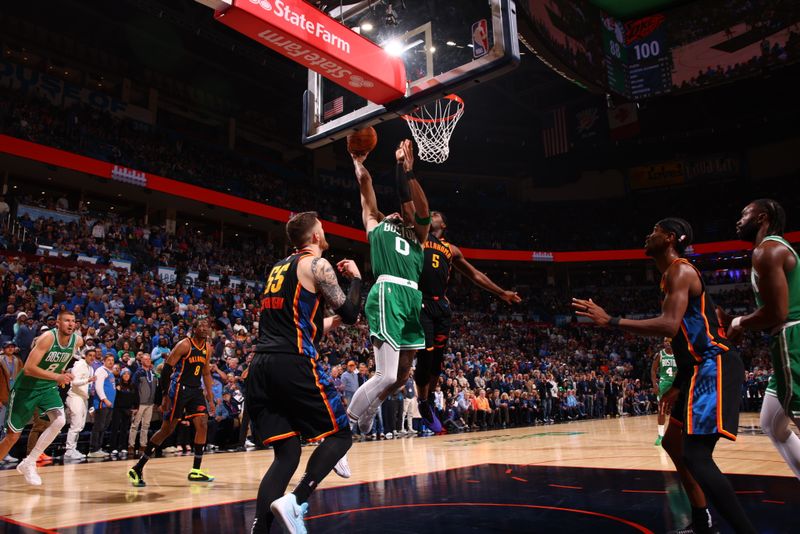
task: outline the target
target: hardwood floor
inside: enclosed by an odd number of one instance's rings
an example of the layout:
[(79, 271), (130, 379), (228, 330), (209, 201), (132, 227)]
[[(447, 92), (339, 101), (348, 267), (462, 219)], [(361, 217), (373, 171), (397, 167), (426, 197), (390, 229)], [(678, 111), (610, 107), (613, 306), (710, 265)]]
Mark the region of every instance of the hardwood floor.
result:
[[(217, 478), (212, 484), (189, 483), (186, 478), (192, 463), (192, 456), (175, 456), (152, 460), (145, 469), (146, 488), (132, 488), (125, 474), (133, 461), (97, 462), (39, 468), (44, 486), (32, 488), (15, 469), (0, 471), (0, 517), (44, 529), (54, 529), (90, 522), (229, 503), (254, 499), (262, 476), (272, 459), (272, 451), (252, 451), (243, 453), (212, 454), (205, 457), (203, 467)], [(656, 435), (656, 416), (637, 417), (449, 435), (426, 438), (408, 438), (374, 442), (355, 443), (348, 455), (353, 477), (345, 480), (332, 473), (320, 486), (328, 488), (485, 464), (505, 464), (519, 466), (578, 467), (672, 471), (672, 464), (663, 449), (653, 446)], [(723, 472), (749, 475), (794, 477), (766, 437), (759, 432), (757, 414), (743, 414), (739, 437), (736, 443), (720, 440), (715, 457)], [(302, 466), (315, 448), (308, 446), (303, 449)], [(292, 482), (298, 482), (302, 468)]]

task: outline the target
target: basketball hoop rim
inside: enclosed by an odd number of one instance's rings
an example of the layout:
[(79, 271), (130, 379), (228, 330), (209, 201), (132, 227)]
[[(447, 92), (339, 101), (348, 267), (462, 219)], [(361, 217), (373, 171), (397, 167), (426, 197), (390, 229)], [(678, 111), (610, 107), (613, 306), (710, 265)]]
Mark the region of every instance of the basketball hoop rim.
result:
[(457, 119), (463, 112), (465, 103), (462, 98), (455, 94), (449, 94), (440, 98), (451, 100), (459, 104), (459, 108), (452, 114), (445, 117), (434, 119), (426, 119), (407, 114), (400, 115), (404, 120), (412, 122), (427, 123), (432, 123), (445, 122)]

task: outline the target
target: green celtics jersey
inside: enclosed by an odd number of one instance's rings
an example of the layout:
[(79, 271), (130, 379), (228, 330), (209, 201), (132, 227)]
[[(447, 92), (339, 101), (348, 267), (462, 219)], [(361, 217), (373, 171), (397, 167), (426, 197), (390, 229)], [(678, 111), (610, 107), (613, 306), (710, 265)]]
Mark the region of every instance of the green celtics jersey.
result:
[(677, 366), (674, 354), (669, 354), (663, 349), (659, 353), (660, 357), (660, 361), (658, 375), (659, 382), (672, 382), (677, 374)]
[[(795, 256), (797, 263), (796, 267), (787, 275), (788, 293), (788, 316), (785, 322), (790, 322), (800, 320), (800, 257), (791, 245), (781, 236), (771, 235), (764, 238), (764, 241), (774, 241), (785, 245)], [(762, 307), (763, 303), (760, 296), (758, 288), (758, 274), (754, 267), (751, 272), (751, 283), (755, 296), (757, 306)]]
[[(54, 336), (54, 340), (50, 348), (44, 354), (38, 365), (39, 368), (58, 374), (62, 373), (73, 357), (77, 335), (74, 332), (65, 346), (60, 345), (58, 339), (58, 332), (55, 328), (51, 330)], [(28, 376), (22, 373), (14, 384), (14, 389), (19, 390), (40, 390), (55, 387), (55, 382), (50, 380), (45, 380)]]
[(405, 227), (395, 219), (386, 218), (369, 232), (369, 239), (372, 269), (376, 278), (381, 275), (389, 275), (417, 282), (422, 271), (424, 256), (424, 250), (417, 237), (414, 229)]

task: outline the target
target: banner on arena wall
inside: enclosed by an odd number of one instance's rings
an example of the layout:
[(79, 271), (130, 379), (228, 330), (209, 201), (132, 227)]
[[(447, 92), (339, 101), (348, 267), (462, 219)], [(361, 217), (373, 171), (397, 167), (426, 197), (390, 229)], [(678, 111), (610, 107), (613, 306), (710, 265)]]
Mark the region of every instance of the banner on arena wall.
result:
[(237, 287), (241, 285), (242, 285), (242, 279), (237, 277), (230, 277), (229, 280), (229, 286), (232, 287)]
[(555, 258), (553, 252), (544, 252), (534, 251), (532, 254), (532, 261), (537, 262), (554, 262)]
[(27, 214), (31, 220), (44, 219), (51, 219), (66, 223), (78, 222), (81, 217), (77, 214), (47, 209), (36, 206), (32, 206), (23, 204), (19, 204), (17, 210), (17, 217), (19, 218)]
[(642, 189), (663, 187), (673, 185), (681, 184), (685, 182), (685, 178), (683, 167), (680, 162), (672, 161), (629, 168), (628, 172), (629, 180), (631, 189)]
[(62, 106), (78, 101), (91, 107), (116, 116), (125, 117), (149, 124), (154, 124), (152, 113), (147, 109), (126, 103), (119, 99), (100, 91), (89, 90), (33, 69), (0, 58), (0, 86), (18, 90), (24, 93), (31, 92), (45, 98), (55, 105)]
[(110, 261), (110, 265), (115, 268), (123, 269), (130, 273), (132, 266), (132, 262), (127, 260), (113, 259)]
[(219, 285), (220, 281), (220, 276), (218, 275), (209, 275), (208, 281), (212, 284)]
[(742, 159), (738, 154), (732, 153), (720, 153), (697, 158), (688, 158), (682, 161), (685, 176), (688, 181), (699, 180), (707, 180), (733, 178), (742, 176)]
[(76, 260), (80, 262), (85, 262), (93, 264), (97, 264), (98, 258), (96, 257), (91, 257), (83, 255), (79, 255)]

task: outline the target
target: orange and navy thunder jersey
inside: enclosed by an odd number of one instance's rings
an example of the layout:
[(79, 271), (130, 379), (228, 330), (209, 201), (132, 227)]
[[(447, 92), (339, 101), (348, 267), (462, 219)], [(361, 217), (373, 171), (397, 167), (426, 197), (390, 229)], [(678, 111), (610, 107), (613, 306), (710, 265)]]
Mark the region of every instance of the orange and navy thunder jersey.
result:
[(171, 377), (171, 381), (187, 387), (200, 387), (203, 370), (206, 364), (208, 356), (206, 344), (205, 340), (201, 346), (196, 345), (193, 339), (189, 338), (191, 349), (188, 354), (182, 357), (177, 363), (174, 369)]
[(450, 244), (444, 239), (439, 239), (429, 233), (428, 239), (425, 244), (424, 249), (424, 259), (423, 268), (419, 282), (419, 289), (422, 291), (424, 298), (444, 298), (447, 291), (453, 256)]
[(257, 343), (257, 351), (299, 354), (311, 357), (317, 357), (317, 344), (323, 333), (323, 317), (324, 303), (322, 297), (303, 288), (298, 278), (297, 268), (300, 258), (313, 256), (306, 250), (302, 250), (297, 253), (277, 262), (270, 271), (263, 294), (259, 322), (259, 335)]
[[(694, 297), (690, 296), (685, 314), (681, 322), (680, 330), (672, 339), (672, 345), (678, 367), (684, 369), (691, 366), (698, 365), (707, 360), (714, 359), (719, 355), (729, 350), (729, 344), (724, 331), (720, 326), (717, 319), (713, 302), (707, 293), (700, 272), (687, 259), (680, 258), (674, 261), (685, 263), (695, 269), (700, 277), (702, 288), (701, 295)], [(665, 294), (666, 271), (660, 286), (661, 292)]]

